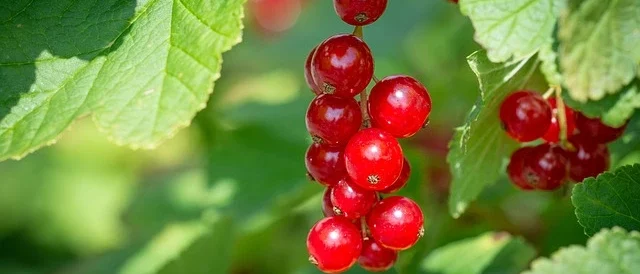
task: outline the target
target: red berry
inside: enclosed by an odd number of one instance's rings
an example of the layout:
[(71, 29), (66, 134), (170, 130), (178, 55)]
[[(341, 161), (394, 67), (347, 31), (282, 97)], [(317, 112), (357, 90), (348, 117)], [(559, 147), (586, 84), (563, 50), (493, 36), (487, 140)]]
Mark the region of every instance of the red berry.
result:
[(333, 208), (334, 207), (331, 201), (331, 187), (327, 187), (329, 188), (326, 188), (323, 195), (322, 206), (323, 215), (326, 217), (331, 217), (336, 216), (336, 215)]
[(530, 185), (524, 169), (525, 161), (530, 155), (533, 148), (531, 147), (522, 147), (515, 151), (511, 156), (510, 161), (507, 167), (507, 173), (512, 183), (519, 188), (523, 190), (532, 190), (535, 188), (531, 185)]
[(387, 188), (393, 184), (399, 176), (402, 170), (403, 153), (400, 145), (396, 139), (388, 133), (379, 129), (372, 128), (362, 130), (352, 137), (345, 148), (345, 164), (347, 171), (353, 182), (366, 189), (379, 191)]
[(385, 271), (389, 269), (394, 265), (396, 261), (398, 256), (398, 252), (384, 247), (374, 241), (375, 240), (368, 239), (363, 242), (362, 252), (358, 260), (359, 265), (364, 269), (371, 272), (380, 272)]
[(394, 136), (400, 138), (412, 136), (423, 127), (431, 111), (431, 98), (426, 88), (420, 83), (412, 77), (399, 75), (386, 77), (377, 83), (371, 90), (368, 103), (368, 108), (373, 127), (379, 128), (388, 132)]
[(312, 60), (311, 69), (313, 78), (316, 84), (324, 93), (331, 94), (342, 97), (352, 97), (358, 94), (364, 90), (370, 82), (373, 75), (374, 65), (373, 58), (369, 48), (362, 39), (350, 34), (342, 34), (330, 37), (319, 45)]
[(575, 147), (575, 151), (569, 152), (569, 176), (573, 181), (580, 182), (589, 177), (595, 177), (601, 173), (605, 172), (609, 168), (610, 158), (610, 154), (606, 145), (593, 142), (593, 141), (590, 137), (577, 135), (570, 139), (571, 144)]
[(424, 221), (422, 212), (420, 208), (415, 202), (408, 198), (399, 196), (393, 196), (384, 199), (374, 205), (366, 218), (367, 225), (370, 231), (371, 237), (378, 243), (387, 248), (395, 250), (404, 250), (413, 246), (424, 233), (423, 223)]
[(342, 179), (346, 177), (346, 170), (344, 162), (344, 147), (338, 146), (333, 146), (322, 144), (312, 143), (306, 152), (305, 163), (307, 170), (314, 180), (324, 185), (328, 186), (333, 185)]
[(596, 118), (589, 118), (582, 114), (578, 112), (576, 119), (576, 124), (579, 134), (587, 136), (594, 142), (603, 144), (611, 142), (619, 138), (624, 132), (628, 123), (620, 127), (616, 128), (605, 125), (600, 119)]
[(315, 84), (315, 82), (312, 77), (311, 70), (311, 64), (312, 58), (316, 51), (317, 47), (314, 47), (309, 54), (306, 60), (305, 65), (304, 72), (305, 80), (308, 86), (316, 95), (320, 95), (322, 92), (320, 88)]
[(362, 121), (362, 115), (360, 109), (356, 100), (352, 98), (342, 98), (332, 95), (324, 94), (315, 98), (310, 104), (306, 114), (306, 125), (308, 130), (314, 139), (314, 142), (319, 143), (333, 145), (345, 144), (360, 128)]
[(520, 142), (525, 142), (532, 141), (541, 137), (545, 134), (551, 123), (551, 108), (548, 103), (544, 100), (540, 94), (532, 91), (517, 91), (506, 97), (502, 103), (500, 109), (500, 118), (503, 127), (510, 136)]
[(354, 264), (361, 253), (362, 245), (362, 237), (359, 231), (356, 227), (350, 220), (340, 216), (328, 217), (321, 220), (314, 225), (310, 231), (307, 238), (307, 248), (310, 255), (310, 261), (316, 265), (318, 269), (326, 273), (338, 273), (346, 270)]
[(254, 0), (249, 2), (248, 10), (252, 13), (259, 31), (268, 32), (264, 34), (272, 34), (286, 31), (287, 30), (294, 26), (300, 15), (302, 10), (302, 4), (300, 0)]
[[(556, 143), (559, 141), (560, 133), (560, 129), (558, 116), (560, 113), (558, 112), (556, 99), (552, 97), (547, 100), (552, 109), (552, 116), (551, 123), (547, 131), (542, 138), (547, 142), (552, 143)], [(575, 114), (574, 110), (569, 107), (565, 105), (566, 129), (567, 138), (568, 137), (572, 136), (574, 132), (576, 127), (575, 122)]]
[(358, 26), (368, 25), (374, 22), (382, 15), (386, 8), (387, 4), (387, 0), (334, 0), (334, 7), (336, 12), (344, 22), (351, 25)]
[(402, 170), (400, 175), (392, 185), (385, 189), (380, 191), (381, 192), (387, 194), (389, 194), (397, 191), (403, 188), (407, 183), (409, 179), (411, 171), (411, 168), (409, 163), (405, 157), (403, 160), (403, 165)]
[(565, 152), (561, 147), (548, 144), (542, 144), (532, 148), (524, 163), (524, 175), (527, 180), (528, 184), (542, 190), (554, 190), (560, 187), (564, 182), (567, 176), (568, 170), (568, 160)]
[(374, 204), (378, 201), (377, 193), (373, 191), (364, 189), (353, 183), (348, 178), (340, 181), (334, 186), (332, 187), (331, 194), (331, 201), (334, 206), (337, 214), (352, 219), (356, 219), (366, 215)]

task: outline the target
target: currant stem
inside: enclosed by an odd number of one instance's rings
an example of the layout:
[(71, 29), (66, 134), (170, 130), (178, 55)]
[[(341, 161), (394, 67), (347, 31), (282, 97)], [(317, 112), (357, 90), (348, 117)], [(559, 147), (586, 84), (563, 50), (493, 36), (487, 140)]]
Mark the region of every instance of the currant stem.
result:
[(365, 125), (368, 125), (369, 118), (368, 111), (367, 100), (368, 98), (367, 91), (365, 88), (360, 94), (360, 106), (362, 114), (362, 118), (365, 123)]
[(555, 91), (555, 88), (554, 87), (550, 87), (543, 95), (543, 97), (545, 100), (551, 97), (551, 95), (553, 95)]
[(372, 78), (375, 83), (378, 83), (379, 81), (379, 79), (374, 75), (373, 74)]
[(356, 26), (354, 29), (353, 33), (352, 34), (357, 37), (363, 39), (363, 31), (362, 26)]
[(362, 235), (363, 240), (367, 240), (368, 239), (366, 223), (365, 217), (361, 217), (360, 220), (361, 229)]
[(563, 146), (568, 147), (572, 147), (567, 141), (568, 138), (567, 133), (567, 119), (566, 115), (565, 106), (561, 93), (562, 91), (561, 87), (557, 86), (552, 86), (551, 89), (555, 90), (557, 112), (558, 110), (557, 117), (558, 121), (560, 130), (560, 142)]

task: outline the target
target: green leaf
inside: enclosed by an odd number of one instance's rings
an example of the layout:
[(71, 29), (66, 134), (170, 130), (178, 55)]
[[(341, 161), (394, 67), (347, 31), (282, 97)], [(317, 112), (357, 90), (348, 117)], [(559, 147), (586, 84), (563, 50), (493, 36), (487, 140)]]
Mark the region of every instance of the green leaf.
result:
[(428, 273), (451, 274), (512, 273), (517, 273), (526, 268), (530, 260), (534, 258), (535, 252), (534, 248), (520, 238), (515, 238), (505, 232), (490, 232), (479, 236), (452, 243), (433, 251), (422, 263), (422, 269)]
[(601, 99), (597, 101), (593, 101), (581, 102), (574, 100), (569, 96), (565, 96), (568, 105), (590, 117), (600, 117), (604, 123), (614, 127), (622, 126), (634, 114), (635, 110), (640, 108), (640, 90), (638, 90), (638, 81), (634, 81), (629, 85), (616, 94), (612, 94), (606, 95)]
[(537, 66), (534, 58), (529, 57), (517, 62), (497, 64), (491, 63), (484, 52), (476, 52), (468, 57), (468, 61), (471, 68), (478, 77), (481, 93), (480, 97), (468, 116), (465, 124), (457, 130), (449, 146), (450, 150), (447, 158), (453, 177), (449, 200), (449, 211), (456, 218), (462, 214), (472, 200), (475, 200), (484, 188), (496, 182), (503, 173), (504, 161), (517, 144), (506, 135), (501, 128), (498, 116), (499, 105), (506, 95), (513, 90), (523, 87)]
[(565, 0), (460, 0), (460, 6), (461, 12), (470, 18), (476, 31), (474, 39), (486, 49), (489, 59), (493, 62), (503, 62), (509, 60), (515, 61), (527, 58), (536, 53), (550, 38), (560, 11), (564, 4)]
[(0, 159), (19, 158), (40, 147), (55, 142), (58, 135), (78, 117), (91, 113), (98, 128), (117, 144), (126, 144), (132, 147), (152, 148), (189, 124), (196, 112), (204, 108), (214, 82), (220, 75), (222, 53), (241, 41), (242, 0), (203, 1), (193, 0), (150, 0), (140, 1), (100, 0), (78, 1), (69, 0), (23, 1), (0, 3), (0, 10), (12, 11), (0, 14), (0, 117)]
[(617, 92), (639, 74), (638, 66), (640, 62), (640, 32), (638, 28), (640, 24), (640, 3), (636, 0), (572, 0), (570, 7), (561, 19), (558, 33), (560, 41), (560, 63), (564, 77), (564, 83), (573, 99), (582, 102), (589, 100), (600, 100), (607, 94), (612, 94)]
[(587, 235), (592, 235), (604, 228), (610, 228), (615, 226), (619, 226), (628, 230), (640, 230), (640, 203), (638, 203), (638, 197), (640, 197), (640, 165), (634, 165), (621, 167), (612, 172), (606, 172), (600, 175), (596, 178), (587, 178), (581, 184), (577, 184), (573, 189), (572, 200), (579, 223), (583, 226)]
[(599, 274), (604, 273), (629, 274), (636, 273), (640, 266), (640, 233), (633, 231), (629, 233), (618, 227), (611, 229), (604, 229), (588, 240), (586, 247), (578, 246), (570, 246), (559, 250), (552, 254), (551, 258), (540, 258), (531, 263), (531, 270), (523, 272), (523, 274), (551, 274), (582, 273), (586, 274), (590, 273)]

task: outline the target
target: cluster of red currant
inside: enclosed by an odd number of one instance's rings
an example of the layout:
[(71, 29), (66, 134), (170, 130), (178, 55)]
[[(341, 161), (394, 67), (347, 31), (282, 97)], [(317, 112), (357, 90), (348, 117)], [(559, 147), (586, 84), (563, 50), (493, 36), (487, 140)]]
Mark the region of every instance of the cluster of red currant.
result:
[(558, 188), (568, 179), (579, 183), (587, 177), (594, 177), (608, 169), (609, 165), (610, 155), (606, 144), (615, 140), (621, 136), (627, 125), (618, 128), (608, 127), (599, 119), (588, 118), (583, 114), (564, 105), (557, 92), (557, 96), (545, 100), (538, 92), (522, 90), (511, 94), (504, 99), (500, 108), (500, 117), (503, 127), (511, 138), (523, 143), (541, 138), (545, 141), (539, 145), (521, 147), (512, 154), (507, 170), (508, 176), (517, 187), (524, 190), (554, 190)]
[[(423, 234), (423, 214), (419, 206), (409, 198), (398, 196), (382, 197), (382, 195), (396, 192), (406, 184), (410, 175), (410, 167), (396, 138), (404, 138), (414, 135), (427, 122), (431, 109), (431, 99), (425, 87), (412, 77), (400, 75), (390, 76), (380, 80), (374, 79), (374, 61), (369, 48), (362, 38), (362, 26), (376, 21), (386, 9), (387, 0), (334, 0), (335, 11), (346, 23), (356, 26), (353, 34), (342, 34), (329, 37), (310, 52), (305, 65), (306, 82), (316, 95), (306, 112), (306, 126), (314, 141), (306, 152), (305, 162), (309, 178), (327, 187), (324, 194), (322, 209), (325, 217), (311, 228), (306, 242), (311, 262), (324, 272), (335, 273), (347, 270), (357, 261), (364, 268), (370, 271), (381, 271), (391, 268), (397, 259), (398, 251), (407, 249), (414, 245)], [(365, 90), (373, 78), (375, 83), (368, 97)], [(361, 98), (356, 102), (355, 95)]]

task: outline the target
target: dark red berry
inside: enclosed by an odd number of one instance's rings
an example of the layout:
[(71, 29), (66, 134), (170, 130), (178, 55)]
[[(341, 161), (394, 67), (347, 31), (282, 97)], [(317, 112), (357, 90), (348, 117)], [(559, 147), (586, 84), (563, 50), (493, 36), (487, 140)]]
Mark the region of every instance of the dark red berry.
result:
[(516, 91), (505, 98), (500, 107), (500, 118), (503, 127), (510, 136), (520, 142), (525, 142), (532, 141), (541, 137), (545, 134), (551, 123), (551, 106), (544, 100), (540, 94), (532, 91)]
[(360, 255), (362, 247), (362, 237), (359, 230), (356, 227), (349, 219), (339, 216), (333, 217), (326, 217), (315, 224), (310, 231), (307, 238), (307, 248), (310, 255), (309, 260), (318, 267), (318, 269), (326, 273), (338, 273), (346, 270), (354, 264)]
[(359, 38), (350, 34), (343, 34), (330, 37), (319, 45), (313, 58), (311, 68), (313, 78), (316, 84), (324, 93), (331, 94), (342, 97), (352, 97), (358, 94), (364, 90), (370, 82), (373, 75), (374, 63), (369, 47)]
[(360, 109), (356, 100), (352, 98), (343, 98), (328, 94), (324, 94), (315, 98), (310, 104), (306, 114), (306, 125), (315, 142), (324, 144), (333, 145), (346, 144), (350, 137), (354, 135), (360, 128), (362, 121), (362, 115)]
[(344, 22), (351, 25), (358, 26), (368, 25), (374, 22), (382, 15), (386, 8), (387, 4), (387, 0), (334, 0), (334, 7), (336, 12)]
[(407, 183), (409, 179), (411, 171), (411, 168), (409, 163), (405, 157), (403, 160), (403, 165), (402, 170), (400, 175), (392, 185), (385, 189), (379, 192), (381, 192), (387, 194), (389, 194), (397, 191), (403, 188)]
[(350, 179), (345, 179), (338, 182), (336, 185), (332, 187), (331, 194), (331, 201), (334, 206), (335, 213), (351, 219), (356, 219), (366, 215), (374, 204), (378, 199), (377, 193), (374, 191), (364, 189), (350, 181)]
[(588, 136), (577, 135), (570, 139), (571, 144), (575, 147), (575, 151), (568, 152), (569, 156), (569, 178), (576, 182), (582, 182), (585, 178), (594, 177), (604, 172), (609, 168), (610, 158), (610, 154), (606, 145), (596, 143)]
[(620, 127), (616, 128), (605, 125), (599, 118), (589, 118), (582, 114), (578, 112), (576, 119), (576, 126), (578, 130), (580, 135), (588, 136), (594, 142), (603, 144), (611, 142), (619, 138), (624, 132), (628, 123)]
[(389, 269), (394, 265), (396, 261), (398, 256), (398, 252), (384, 247), (377, 243), (372, 239), (368, 239), (363, 242), (362, 252), (358, 260), (359, 265), (364, 269), (371, 272), (380, 272), (385, 271)]
[(408, 76), (399, 75), (386, 77), (375, 84), (370, 93), (368, 104), (368, 108), (371, 118), (372, 126), (386, 131), (396, 137), (400, 138), (412, 136), (423, 127), (429, 116), (431, 109), (431, 98), (426, 88), (419, 82), (413, 78)]
[(347, 174), (344, 162), (344, 147), (340, 146), (334, 146), (323, 144), (312, 143), (306, 152), (305, 163), (307, 170), (314, 180), (324, 185), (328, 186), (333, 185), (342, 179), (346, 177)]
[(413, 246), (424, 233), (423, 223), (424, 219), (421, 209), (415, 202), (408, 198), (399, 196), (394, 196), (383, 199), (374, 206), (366, 217), (367, 225), (369, 229), (371, 237), (378, 243), (387, 248), (395, 250), (404, 250)]
[(315, 84), (315, 82), (312, 77), (311, 70), (311, 64), (312, 58), (315, 53), (317, 47), (314, 47), (309, 54), (306, 60), (305, 64), (305, 68), (304, 72), (305, 80), (309, 88), (317, 95), (321, 94), (322, 92), (320, 88)]
[(348, 174), (356, 184), (366, 189), (378, 191), (383, 190), (391, 186), (400, 175), (402, 168), (403, 156), (401, 147), (397, 140), (387, 132), (374, 128), (370, 128), (362, 130), (352, 137), (345, 148), (345, 164)]
[(554, 145), (546, 144), (542, 144), (532, 148), (524, 163), (524, 175), (529, 185), (533, 186), (538, 189), (545, 190), (554, 190), (560, 187), (564, 182), (567, 177), (568, 169), (568, 161), (566, 153), (561, 147)]
[[(547, 100), (552, 109), (552, 116), (551, 123), (547, 131), (542, 138), (547, 142), (552, 143), (556, 143), (559, 141), (560, 133), (559, 117), (560, 113), (558, 112), (556, 99), (552, 97)], [(574, 110), (569, 107), (565, 105), (566, 129), (566, 136), (569, 137), (573, 135), (576, 127), (575, 124), (575, 114)]]
[(326, 217), (331, 217), (336, 216), (336, 215), (333, 208), (334, 207), (331, 201), (331, 187), (327, 187), (329, 188), (326, 188), (323, 195), (322, 206), (323, 215)]
[(532, 147), (522, 147), (515, 151), (511, 156), (510, 161), (507, 167), (507, 173), (512, 183), (519, 188), (523, 190), (532, 190), (535, 188), (529, 184), (527, 176), (525, 172), (525, 161), (533, 149)]

